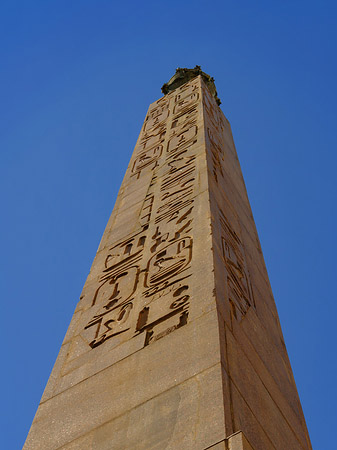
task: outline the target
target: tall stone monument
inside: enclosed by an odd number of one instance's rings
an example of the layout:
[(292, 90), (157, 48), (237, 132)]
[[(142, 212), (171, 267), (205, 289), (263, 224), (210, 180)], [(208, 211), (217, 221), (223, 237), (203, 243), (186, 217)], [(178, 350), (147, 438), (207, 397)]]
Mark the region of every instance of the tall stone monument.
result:
[(163, 88), (164, 96), (150, 106), (112, 213), (58, 357), (42, 398), (24, 448), (28, 449), (161, 450), (168, 449), (191, 450), (270, 450), (310, 450), (311, 445), (284, 342), (257, 234), (229, 124), (221, 110), (213, 80), (198, 67), (194, 69), (180, 69)]

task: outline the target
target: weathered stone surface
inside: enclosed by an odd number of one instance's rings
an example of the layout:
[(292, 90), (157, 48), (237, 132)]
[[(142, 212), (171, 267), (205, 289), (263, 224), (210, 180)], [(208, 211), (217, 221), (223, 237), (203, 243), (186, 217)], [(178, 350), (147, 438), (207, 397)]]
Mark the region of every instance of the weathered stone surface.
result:
[(257, 234), (229, 124), (202, 78), (198, 76), (175, 89), (173, 81), (167, 95), (150, 105), (113, 210), (26, 442), (25, 450), (78, 449), (108, 450), (147, 449), (221, 450), (310, 449), (310, 442), (284, 342)]
[[(210, 368), (220, 364), (220, 353), (217, 326), (217, 314), (214, 310), (196, 320), (177, 330), (165, 339), (161, 339), (117, 362), (112, 361), (109, 367), (94, 374), (80, 372), (81, 380), (76, 376), (72, 379), (66, 378), (61, 385), (56, 385), (53, 397), (40, 405), (30, 434), (26, 444), (28, 448), (57, 448), (112, 419), (119, 416), (167, 390)], [(217, 394), (218, 403), (217, 414), (224, 420), (222, 409), (221, 382), (221, 373), (218, 369)], [(213, 390), (214, 375), (210, 384), (199, 388)], [(200, 411), (200, 416), (207, 415), (211, 408)], [(33, 443), (41, 441), (41, 447), (34, 447)], [(225, 426), (221, 424), (220, 431), (224, 433)], [(194, 393), (200, 395), (201, 390)], [(76, 373), (75, 369), (69, 374)], [(215, 415), (211, 415), (213, 421)]]
[(217, 440), (222, 439), (225, 433), (224, 422), (224, 417), (222, 413), (222, 398), (218, 396), (221, 380), (221, 369), (219, 363), (211, 368), (199, 374), (130, 410), (123, 415), (100, 426), (84, 436), (61, 448), (68, 450), (86, 448), (95, 450), (160, 449), (170, 449), (183, 448), (187, 450), (202, 450)]

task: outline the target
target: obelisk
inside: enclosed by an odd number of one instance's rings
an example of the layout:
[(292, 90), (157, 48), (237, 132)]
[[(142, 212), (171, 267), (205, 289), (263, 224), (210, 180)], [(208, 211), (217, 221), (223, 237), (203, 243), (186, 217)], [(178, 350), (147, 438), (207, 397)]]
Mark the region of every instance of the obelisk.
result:
[(284, 342), (274, 301), (229, 124), (221, 110), (213, 79), (197, 66), (193, 69), (180, 69), (162, 89), (165, 95), (150, 106), (113, 210), (67, 333), (39, 406), (24, 448), (28, 449), (99, 450), (147, 449), (212, 450), (297, 450), (310, 449), (311, 445)]

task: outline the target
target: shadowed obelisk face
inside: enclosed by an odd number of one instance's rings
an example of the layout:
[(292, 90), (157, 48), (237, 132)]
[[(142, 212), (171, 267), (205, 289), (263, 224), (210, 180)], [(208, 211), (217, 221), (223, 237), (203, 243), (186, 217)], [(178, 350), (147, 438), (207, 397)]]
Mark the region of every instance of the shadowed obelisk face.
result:
[(222, 449), (243, 450), (275, 448), (311, 448), (286, 353), (256, 231), (235, 150), (229, 124), (219, 107), (214, 81), (198, 67), (191, 69), (178, 69), (174, 77), (163, 88), (166, 95), (150, 106), (112, 213), (26, 442), (25, 449), (178, 449), (191, 450)]

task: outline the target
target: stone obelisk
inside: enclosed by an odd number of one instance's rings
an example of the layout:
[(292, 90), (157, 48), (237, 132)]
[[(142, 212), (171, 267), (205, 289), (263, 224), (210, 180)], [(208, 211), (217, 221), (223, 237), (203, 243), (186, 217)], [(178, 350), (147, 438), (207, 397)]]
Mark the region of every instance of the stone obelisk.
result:
[(143, 449), (216, 450), (285, 450), (310, 449), (311, 445), (285, 346), (257, 234), (229, 124), (221, 110), (213, 79), (197, 67), (193, 69), (180, 69), (163, 88), (164, 96), (150, 106), (117, 199), (81, 296), (26, 441), (24, 449), (103, 450)]

